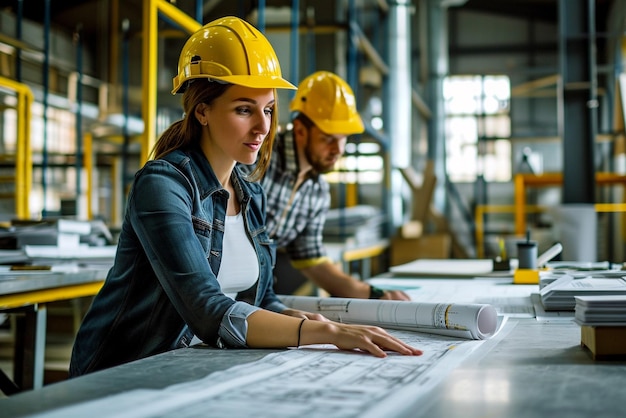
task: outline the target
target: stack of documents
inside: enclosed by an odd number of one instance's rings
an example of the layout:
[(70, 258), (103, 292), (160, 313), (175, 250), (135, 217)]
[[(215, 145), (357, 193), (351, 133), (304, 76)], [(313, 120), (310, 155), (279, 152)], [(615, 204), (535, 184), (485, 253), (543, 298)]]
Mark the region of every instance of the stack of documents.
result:
[(540, 291), (541, 300), (545, 310), (575, 311), (576, 302), (575, 296), (626, 295), (626, 281), (621, 274), (617, 277), (595, 276), (576, 277), (570, 274), (566, 274), (544, 287)]
[(587, 270), (552, 270), (540, 271), (539, 287), (542, 289), (546, 286), (564, 276), (568, 275), (576, 279), (587, 278), (591, 276), (595, 278), (619, 278), (626, 277), (626, 271), (616, 268), (614, 269), (604, 269), (595, 271)]
[(575, 320), (579, 325), (600, 326), (619, 326), (626, 327), (626, 295), (604, 295), (600, 296), (575, 296)]
[(551, 261), (545, 264), (547, 268), (553, 271), (580, 271), (578, 272), (586, 271), (588, 272), (593, 271), (612, 270), (621, 269), (621, 265), (619, 264), (612, 263), (608, 261), (595, 262), (581, 261)]
[[(390, 267), (390, 271), (394, 276), (401, 277), (426, 277), (431, 278), (436, 277), (457, 278), (494, 277), (512, 276), (512, 271), (494, 271), (494, 261), (490, 259), (419, 259), (406, 263)], [(510, 259), (511, 265), (511, 270), (517, 268), (518, 263), (518, 259)]]

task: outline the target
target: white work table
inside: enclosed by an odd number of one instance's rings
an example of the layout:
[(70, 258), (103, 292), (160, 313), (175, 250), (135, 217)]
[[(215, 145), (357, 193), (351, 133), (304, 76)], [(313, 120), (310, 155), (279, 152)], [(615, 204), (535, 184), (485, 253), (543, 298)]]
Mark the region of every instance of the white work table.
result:
[[(412, 404), (397, 405), (399, 411), (389, 410), (385, 416), (422, 417), (554, 417), (615, 417), (623, 415), (623, 400), (626, 393), (626, 362), (595, 362), (579, 346), (579, 327), (570, 322), (539, 323), (531, 319), (511, 320), (511, 331), (502, 339), (492, 344), (490, 340), (430, 390), (429, 396), (416, 398)], [(177, 383), (197, 380), (210, 373), (257, 360), (276, 351), (270, 350), (220, 350), (203, 347), (192, 347), (169, 352), (107, 370), (47, 386), (41, 389), (22, 393), (0, 400), (0, 416), (17, 417), (100, 398), (139, 388), (161, 389)], [(315, 416), (313, 412), (300, 417)]]
[[(508, 317), (505, 325), (496, 336), (483, 342), (453, 369), (441, 369), (441, 379), (423, 383), (421, 387), (411, 386), (401, 401), (390, 405), (381, 416), (390, 417), (553, 417), (615, 417), (623, 415), (623, 400), (626, 393), (626, 361), (594, 361), (580, 344), (580, 327), (570, 320), (539, 321), (529, 317)], [(243, 365), (251, 368), (278, 353), (294, 354), (294, 350), (221, 350), (197, 346), (169, 352), (99, 372), (25, 392), (0, 400), (0, 416), (15, 417), (44, 412), (57, 408), (100, 399), (107, 405), (131, 399), (136, 389), (153, 389), (156, 397), (170, 393), (172, 385), (193, 381), (209, 389), (220, 386), (224, 379), (218, 375), (205, 377), (212, 373)], [(290, 398), (306, 406), (305, 412), (278, 415), (282, 417), (314, 418), (325, 414), (319, 405), (332, 406), (332, 410), (346, 417), (375, 416), (380, 413), (375, 403), (356, 409), (336, 392), (324, 394), (319, 393), (319, 381), (349, 390), (360, 388), (356, 382), (342, 382), (346, 375), (337, 371), (321, 374), (335, 361), (331, 353), (321, 353), (320, 368), (310, 369), (305, 373), (279, 375), (282, 385), (293, 389)], [(250, 394), (245, 406), (258, 409), (257, 418), (276, 416), (276, 406), (286, 399), (279, 396), (265, 404)], [(259, 389), (247, 384), (233, 382), (227, 393), (247, 394)], [(193, 416), (188, 402), (184, 400), (176, 416)], [(204, 416), (220, 416), (220, 412), (210, 408), (216, 403), (207, 401)], [(241, 405), (228, 413), (229, 417), (246, 416)], [(372, 363), (367, 355), (353, 354), (353, 359)], [(376, 377), (380, 379), (391, 379), (381, 366)], [(364, 376), (372, 372), (372, 367), (361, 366)], [(283, 364), (278, 362), (267, 370), (272, 373)], [(497, 286), (510, 287), (497, 279)], [(414, 288), (420, 281), (410, 280)], [(102, 409), (93, 413), (102, 417)], [(326, 417), (337, 416), (325, 411)], [(398, 286), (402, 285), (404, 279), (398, 279)], [(414, 372), (407, 369), (407, 376)], [(467, 285), (474, 281), (468, 278)]]

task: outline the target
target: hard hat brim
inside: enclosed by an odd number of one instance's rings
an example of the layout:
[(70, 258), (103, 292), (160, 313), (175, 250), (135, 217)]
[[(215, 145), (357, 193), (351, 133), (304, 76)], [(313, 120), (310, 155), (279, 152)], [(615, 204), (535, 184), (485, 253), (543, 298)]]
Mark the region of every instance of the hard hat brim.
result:
[[(190, 76), (185, 81), (188, 82), (195, 79), (210, 79), (219, 82), (230, 84), (238, 85), (251, 88), (263, 88), (286, 89), (297, 90), (296, 86), (281, 77), (273, 77), (253, 75), (239, 75), (216, 77), (207, 77), (206, 75)], [(183, 82), (171, 91), (171, 94), (182, 93), (185, 89), (184, 82)]]
[(266, 88), (287, 89), (296, 90), (297, 87), (283, 78), (275, 76), (270, 77), (266, 76), (250, 75), (232, 75), (234, 76), (212, 77), (218, 80), (231, 84), (234, 84), (246, 87), (255, 88)]
[(347, 121), (331, 121), (327, 120), (321, 121), (313, 121), (319, 129), (326, 134), (337, 135), (341, 134), (345, 135), (362, 134), (365, 130), (364, 126), (360, 119), (359, 120)]

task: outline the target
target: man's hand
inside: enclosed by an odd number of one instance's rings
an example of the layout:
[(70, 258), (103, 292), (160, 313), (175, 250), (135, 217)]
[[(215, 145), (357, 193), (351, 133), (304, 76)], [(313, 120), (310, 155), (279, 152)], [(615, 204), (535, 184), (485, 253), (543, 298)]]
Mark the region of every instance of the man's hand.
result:
[[(327, 261), (322, 263), (309, 267), (300, 270), (307, 278), (331, 295), (337, 297), (367, 299), (368, 297), (372, 297), (371, 291), (371, 287), (368, 283), (359, 280), (343, 272), (338, 266)], [(377, 299), (409, 301), (412, 300), (405, 292), (397, 290), (385, 290), (380, 296), (376, 295)]]
[(386, 290), (383, 295), (380, 299), (385, 300), (393, 300), (410, 301), (411, 299), (408, 294), (402, 291), (396, 290)]

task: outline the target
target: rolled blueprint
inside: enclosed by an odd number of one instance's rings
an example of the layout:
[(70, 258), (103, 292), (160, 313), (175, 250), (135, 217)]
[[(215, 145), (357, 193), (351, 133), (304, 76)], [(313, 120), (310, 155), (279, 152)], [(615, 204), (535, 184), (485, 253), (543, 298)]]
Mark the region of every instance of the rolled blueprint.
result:
[(282, 302), (290, 308), (321, 314), (331, 320), (344, 323), (372, 325), (390, 329), (397, 329), (443, 335), (480, 340), (489, 338), (495, 334), (498, 328), (498, 319), (496, 310), (491, 305), (485, 304), (430, 303), (399, 301), (341, 298), (326, 298), (302, 296), (278, 295)]

